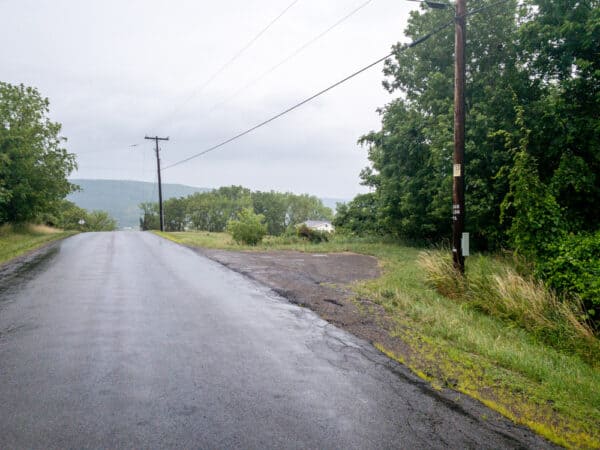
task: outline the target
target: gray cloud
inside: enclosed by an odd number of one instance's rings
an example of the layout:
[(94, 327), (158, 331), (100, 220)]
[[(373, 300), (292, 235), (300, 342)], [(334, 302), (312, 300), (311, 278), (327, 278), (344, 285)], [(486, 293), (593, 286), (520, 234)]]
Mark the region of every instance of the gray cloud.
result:
[[(189, 0), (170, 1), (44, 1), (23, 0), (0, 3), (0, 14), (6, 19), (0, 32), (3, 81), (36, 86), (50, 100), (52, 118), (62, 123), (68, 149), (78, 154), (79, 169), (75, 177), (154, 180), (155, 174), (151, 143), (142, 139), (146, 133), (172, 136), (163, 146), (162, 156), (165, 164), (183, 159), (258, 123), (388, 52), (392, 44), (401, 39), (406, 16), (414, 4), (389, 0), (376, 0), (283, 66), (228, 101), (222, 101), (363, 2), (363, 0), (333, 1), (300, 0), (246, 52), (204, 89), (199, 89), (207, 79), (290, 2), (276, 0), (201, 2)], [(382, 74), (379, 66), (285, 117), (213, 153), (164, 172), (164, 181), (211, 187), (238, 183), (254, 189), (273, 189), (349, 198), (366, 189), (359, 185), (358, 173), (366, 164), (366, 151), (355, 144), (359, 136), (379, 126), (375, 109), (392, 99), (381, 87)]]

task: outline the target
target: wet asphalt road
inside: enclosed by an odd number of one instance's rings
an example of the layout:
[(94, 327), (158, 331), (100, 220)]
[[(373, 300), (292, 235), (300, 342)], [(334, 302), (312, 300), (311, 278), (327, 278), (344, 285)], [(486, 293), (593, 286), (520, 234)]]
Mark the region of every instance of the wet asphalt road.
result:
[(26, 271), (0, 282), (0, 448), (343, 448), (540, 448), (548, 445), (525, 430), (504, 423), (480, 419), (478, 410), (449, 402), (365, 343), (327, 324), (309, 311), (290, 304), (259, 285), (187, 249), (145, 232), (85, 233), (68, 239)]

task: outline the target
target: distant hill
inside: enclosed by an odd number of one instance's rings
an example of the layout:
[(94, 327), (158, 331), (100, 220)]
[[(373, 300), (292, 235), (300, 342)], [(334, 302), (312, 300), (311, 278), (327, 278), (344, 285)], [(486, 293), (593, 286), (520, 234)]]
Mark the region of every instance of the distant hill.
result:
[[(119, 227), (139, 227), (140, 211), (138, 205), (143, 202), (157, 202), (158, 195), (156, 183), (122, 180), (107, 180), (73, 179), (70, 181), (80, 186), (82, 190), (71, 194), (66, 198), (79, 206), (88, 210), (104, 210), (117, 220)], [(205, 192), (211, 190), (207, 188), (200, 188), (176, 184), (163, 184), (163, 200), (175, 197), (184, 197), (197, 192)]]
[[(125, 180), (104, 180), (82, 179), (72, 179), (70, 181), (80, 186), (82, 190), (71, 194), (66, 198), (79, 206), (88, 210), (104, 210), (117, 220), (119, 228), (130, 227), (137, 228), (139, 224), (140, 212), (138, 205), (143, 202), (157, 202), (157, 187), (155, 183)], [(212, 190), (208, 188), (201, 188), (177, 184), (163, 184), (163, 200), (175, 197), (185, 197), (197, 192), (206, 192)], [(347, 202), (347, 199), (322, 198), (323, 204), (329, 207), (334, 211), (338, 202)]]

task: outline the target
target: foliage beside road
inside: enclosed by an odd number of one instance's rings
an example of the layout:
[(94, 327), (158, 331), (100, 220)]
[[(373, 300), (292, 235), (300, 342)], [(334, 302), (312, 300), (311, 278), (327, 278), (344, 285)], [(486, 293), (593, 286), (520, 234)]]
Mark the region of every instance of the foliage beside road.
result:
[(35, 225), (24, 225), (16, 227), (9, 225), (0, 226), (0, 264), (43, 246), (50, 242), (70, 236), (76, 233), (75, 231), (65, 231), (45, 226)]
[(116, 229), (116, 223), (106, 212), (100, 211), (89, 212), (64, 199), (69, 194), (79, 188), (66, 179), (77, 166), (75, 155), (62, 148), (66, 138), (61, 135), (61, 124), (50, 120), (49, 100), (41, 96), (37, 89), (20, 85), (13, 85), (0, 81), (0, 226), (4, 224), (16, 224), (17, 230), (25, 230), (27, 234), (32, 229), (22, 224), (33, 223), (41, 223), (60, 228), (84, 231), (107, 231)]
[(64, 197), (76, 188), (66, 179), (76, 167), (75, 156), (62, 147), (66, 139), (61, 134), (61, 124), (51, 121), (49, 117), (49, 101), (34, 88), (21, 85), (13, 85), (0, 81), (0, 223), (24, 223), (37, 221), (45, 214), (54, 213)]
[[(508, 248), (529, 261), (535, 275), (565, 296), (576, 307), (582, 300), (588, 316), (600, 329), (600, 256), (598, 252), (600, 213), (600, 164), (600, 8), (597, 0), (534, 0), (498, 2), (483, 0), (476, 7), (490, 7), (467, 17), (465, 161), (466, 225), (472, 248), (482, 251), (497, 251)], [(358, 140), (366, 147), (369, 164), (360, 174), (363, 183), (372, 189), (337, 210), (335, 227), (360, 235), (371, 233), (419, 241), (438, 242), (449, 239), (452, 220), (453, 136), (454, 30), (450, 27), (409, 50), (399, 43), (394, 48), (394, 55), (385, 62), (383, 85), (395, 98), (381, 108), (381, 125)], [(446, 11), (424, 7), (411, 13), (405, 33), (408, 40), (417, 39), (443, 23)]]
[[(243, 251), (294, 250), (317, 253), (349, 251), (378, 257), (384, 273), (379, 279), (362, 282), (352, 286), (358, 298), (368, 298), (383, 307), (395, 326), (387, 332), (403, 344), (392, 349), (375, 342), (379, 349), (406, 365), (436, 387), (448, 387), (476, 398), (515, 421), (528, 426), (556, 443), (570, 447), (600, 448), (600, 431), (596, 426), (600, 419), (600, 357), (597, 344), (579, 349), (588, 356), (584, 359), (571, 349), (549, 345), (543, 337), (492, 311), (483, 310), (480, 305), (467, 303), (441, 295), (429, 281), (426, 270), (418, 263), (423, 254), (422, 250), (374, 238), (352, 238), (339, 236), (318, 244), (296, 237), (267, 237), (257, 246), (239, 245), (226, 233), (181, 232), (157, 234), (184, 245)], [(491, 277), (513, 269), (509, 260), (480, 256), (467, 258), (468, 276), (487, 271)]]
[(251, 208), (245, 208), (238, 213), (236, 219), (230, 219), (227, 223), (227, 230), (236, 242), (249, 245), (256, 245), (261, 242), (264, 237), (267, 233), (267, 227), (264, 215), (255, 214)]
[(62, 229), (84, 231), (113, 231), (117, 229), (117, 221), (109, 215), (107, 211), (97, 210), (89, 211), (76, 205), (70, 201), (62, 200), (59, 205), (54, 214), (47, 214), (43, 216), (43, 222)]
[(600, 366), (600, 342), (595, 335), (592, 324), (587, 318), (583, 305), (566, 301), (540, 281), (520, 274), (510, 265), (496, 259), (479, 255), (471, 257), (470, 270), (464, 276), (454, 269), (450, 253), (424, 252), (420, 255), (419, 263), (426, 272), (428, 281), (443, 295), (457, 302), (461, 302), (472, 308), (524, 329), (534, 336), (537, 340), (564, 352), (577, 355), (591, 364)]

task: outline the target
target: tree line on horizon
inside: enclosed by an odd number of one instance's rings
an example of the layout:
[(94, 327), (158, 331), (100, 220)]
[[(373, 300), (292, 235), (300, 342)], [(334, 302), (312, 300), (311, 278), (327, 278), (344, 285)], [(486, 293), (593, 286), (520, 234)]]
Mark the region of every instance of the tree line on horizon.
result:
[[(273, 191), (264, 192), (251, 190), (241, 186), (226, 186), (211, 191), (192, 194), (186, 197), (172, 198), (163, 202), (163, 210), (165, 231), (199, 230), (213, 232), (226, 232), (228, 222), (236, 219), (243, 210), (249, 209), (255, 214), (263, 216), (268, 235), (279, 236), (296, 225), (308, 220), (333, 220), (333, 211), (324, 205), (318, 197), (305, 194), (282, 193)], [(159, 229), (159, 212), (158, 203), (152, 202), (140, 203), (141, 214), (140, 221), (140, 230)]]

